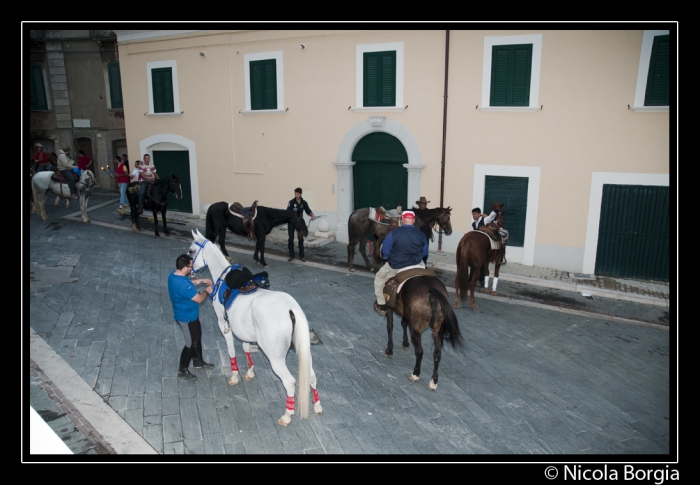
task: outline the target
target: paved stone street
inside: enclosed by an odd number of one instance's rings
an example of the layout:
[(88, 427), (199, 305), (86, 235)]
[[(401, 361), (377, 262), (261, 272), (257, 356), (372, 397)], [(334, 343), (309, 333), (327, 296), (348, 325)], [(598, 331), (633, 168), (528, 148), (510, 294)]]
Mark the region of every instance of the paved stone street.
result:
[[(29, 230), (23, 263), (28, 266), (29, 284), (23, 286), (29, 304), (23, 307), (24, 339), (31, 330), (50, 348), (42, 354), (55, 353), (105, 405), (104, 415), (116, 414), (135, 436), (134, 450), (145, 444), (159, 454), (236, 454), (453, 455), (453, 460), (470, 461), (472, 455), (542, 455), (547, 462), (590, 453), (625, 463), (630, 455), (647, 455), (656, 462), (675, 450), (675, 391), (671, 386), (675, 365), (675, 321), (669, 322), (668, 306), (596, 297), (589, 299), (579, 293), (504, 280), (498, 285), (502, 296), (477, 295), (479, 309), (456, 309), (466, 347), (461, 353), (446, 346), (441, 358), (439, 388), (432, 392), (427, 386), (433, 368), (431, 335), (423, 333), (424, 357), (420, 382), (408, 380), (414, 364), (414, 349), (400, 350), (400, 324), (394, 327), (395, 352), (391, 359), (382, 355), (387, 339), (385, 320), (373, 310), (372, 274), (360, 269), (355, 273), (313, 257), (315, 249), (306, 250), (309, 263), (286, 263), (285, 248), (270, 247), (267, 256), (272, 289), (288, 292), (299, 302), (320, 342), (311, 348), (324, 413), (301, 420), (294, 416), (288, 428), (276, 424), (284, 409), (285, 390), (262, 352), (254, 353), (256, 379), (228, 386), (229, 357), (209, 301), (201, 307), (204, 357), (217, 366), (212, 371), (197, 370), (195, 384), (177, 379), (177, 365), (184, 339), (173, 319), (166, 278), (191, 241), (190, 226), (171, 222), (171, 237), (153, 238), (152, 226), (137, 234), (131, 231), (129, 221), (115, 212), (118, 203), (114, 193), (96, 192), (90, 200), (90, 225), (68, 216), (77, 212), (75, 201), (69, 209), (46, 204), (51, 222), (43, 222), (34, 214), (24, 220)], [(51, 384), (62, 387), (32, 354), (32, 368), (23, 362), (30, 403), (54, 429), (81, 432), (66, 442), (76, 454), (127, 453), (128, 443), (112, 443), (97, 419), (81, 430), (70, 417), (70, 406), (83, 415), (87, 413), (63, 391), (64, 408), (46, 397)], [(257, 271), (245, 239), (231, 235), (239, 241), (228, 249), (236, 262)], [(289, 351), (287, 366), (296, 376), (296, 354)], [(455, 275), (441, 271), (442, 279), (451, 286)], [(239, 363), (245, 369), (242, 347), (236, 342)], [(649, 325), (624, 323), (628, 319)]]

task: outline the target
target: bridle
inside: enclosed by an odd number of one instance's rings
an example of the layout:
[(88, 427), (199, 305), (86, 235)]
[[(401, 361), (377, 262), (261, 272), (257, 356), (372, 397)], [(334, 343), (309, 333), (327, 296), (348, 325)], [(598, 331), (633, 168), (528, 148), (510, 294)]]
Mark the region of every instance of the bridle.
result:
[(203, 267), (198, 270), (194, 268), (194, 263), (204, 248), (206, 244), (211, 241), (204, 239), (206, 240), (202, 243), (195, 241), (193, 243), (199, 247), (196, 254), (192, 259), (193, 266), (191, 271), (195, 276), (199, 275), (199, 272), (203, 270), (209, 266), (204, 259), (204, 255), (202, 253)]

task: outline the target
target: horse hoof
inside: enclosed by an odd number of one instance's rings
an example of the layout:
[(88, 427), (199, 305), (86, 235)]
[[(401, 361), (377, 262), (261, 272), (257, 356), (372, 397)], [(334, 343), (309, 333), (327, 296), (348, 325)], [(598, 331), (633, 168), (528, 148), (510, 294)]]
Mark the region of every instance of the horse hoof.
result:
[(375, 271), (375, 269), (374, 268), (370, 268), (370, 270), (373, 274)]
[(283, 415), (278, 421), (278, 424), (286, 427), (291, 421), (291, 420), (287, 415)]
[(256, 266), (257, 265), (261, 265), (260, 261), (255, 261)]
[(320, 401), (319, 401), (315, 403), (314, 404), (314, 414), (323, 414), (323, 410), (320, 404)]
[(237, 385), (239, 382), (239, 380), (237, 376), (232, 375), (228, 380), (227, 378), (227, 384), (230, 385)]
[(354, 268), (350, 268), (349, 271), (351, 272), (355, 272), (355, 269)]
[(435, 390), (437, 389), (437, 385), (431, 378), (430, 384), (429, 382), (428, 388), (431, 390)]
[(495, 291), (491, 291), (491, 294), (495, 296), (499, 294), (494, 290)]
[(393, 353), (394, 352), (386, 350), (383, 352), (383, 356), (388, 357), (392, 357)]
[(486, 294), (490, 294), (491, 292), (488, 288), (484, 288), (483, 292)]
[(409, 378), (412, 382), (415, 382), (419, 380), (420, 378), (419, 376), (415, 376), (413, 373)]
[(267, 265), (267, 264), (263, 266), (263, 269), (268, 269), (270, 268), (269, 265)]
[(401, 347), (403, 350), (408, 350), (410, 348), (409, 345), (410, 344), (405, 343), (407, 344), (402, 344)]
[(227, 261), (232, 264), (234, 263), (233, 257), (232, 259), (230, 256), (226, 256)]
[(472, 309), (477, 309), (478, 307), (479, 306), (475, 303), (474, 303), (470, 305)]
[(453, 306), (455, 306), (453, 307), (457, 309), (461, 308), (461, 307), (460, 303), (456, 302), (455, 302)]

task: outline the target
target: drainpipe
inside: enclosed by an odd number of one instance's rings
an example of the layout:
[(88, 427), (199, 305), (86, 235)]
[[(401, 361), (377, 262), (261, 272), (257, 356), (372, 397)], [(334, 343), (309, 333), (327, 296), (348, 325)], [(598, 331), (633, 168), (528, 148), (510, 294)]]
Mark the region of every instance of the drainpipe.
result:
[[(450, 31), (446, 29), (445, 71), (444, 92), (443, 128), (442, 147), (441, 175), (440, 196), (440, 203), (439, 207), (443, 207), (444, 195), (445, 165), (446, 135), (447, 108), (448, 90), (448, 79), (449, 57), (449, 35)], [(438, 234), (438, 252), (441, 252), (442, 242), (442, 227), (440, 227)]]

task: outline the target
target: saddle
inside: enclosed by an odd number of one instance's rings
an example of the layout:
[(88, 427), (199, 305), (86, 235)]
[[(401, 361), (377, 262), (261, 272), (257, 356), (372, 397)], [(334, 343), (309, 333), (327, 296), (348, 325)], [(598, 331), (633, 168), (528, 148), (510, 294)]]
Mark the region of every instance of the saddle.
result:
[[(62, 186), (65, 182), (67, 184), (68, 179), (65, 176), (65, 175), (56, 169), (54, 169), (51, 179), (59, 183), (61, 192), (63, 191)], [(76, 172), (70, 172), (74, 180), (77, 194), (78, 187), (77, 186), (80, 180), (80, 178)]]
[(498, 227), (494, 228), (489, 226), (482, 226), (476, 230), (485, 234), (489, 237), (492, 250), (499, 252), (498, 261), (502, 264), (506, 264), (505, 253), (505, 248), (510, 235), (507, 230)]
[(405, 282), (410, 279), (415, 277), (424, 276), (437, 277), (437, 275), (432, 269), (413, 268), (404, 271), (400, 271), (397, 275), (389, 279), (385, 284), (383, 291), (386, 302), (386, 307), (393, 309), (396, 307), (397, 296)]
[(219, 302), (223, 304), (226, 309), (229, 309), (236, 297), (242, 294), (251, 294), (261, 288), (267, 289), (271, 286), (268, 277), (268, 273), (264, 271), (253, 275), (248, 268), (238, 265), (232, 265), (225, 277), (223, 281), (217, 282), (218, 288), (215, 288), (215, 292), (218, 296)]
[(388, 211), (380, 206), (376, 208), (370, 207), (369, 210), (369, 219), (375, 223), (390, 226), (389, 231), (401, 225), (402, 209), (400, 205), (396, 208)]
[(246, 232), (249, 240), (255, 239), (254, 221), (257, 215), (257, 206), (258, 202), (256, 199), (250, 207), (244, 208), (238, 201), (231, 204), (229, 208), (230, 213), (242, 219), (243, 230)]

